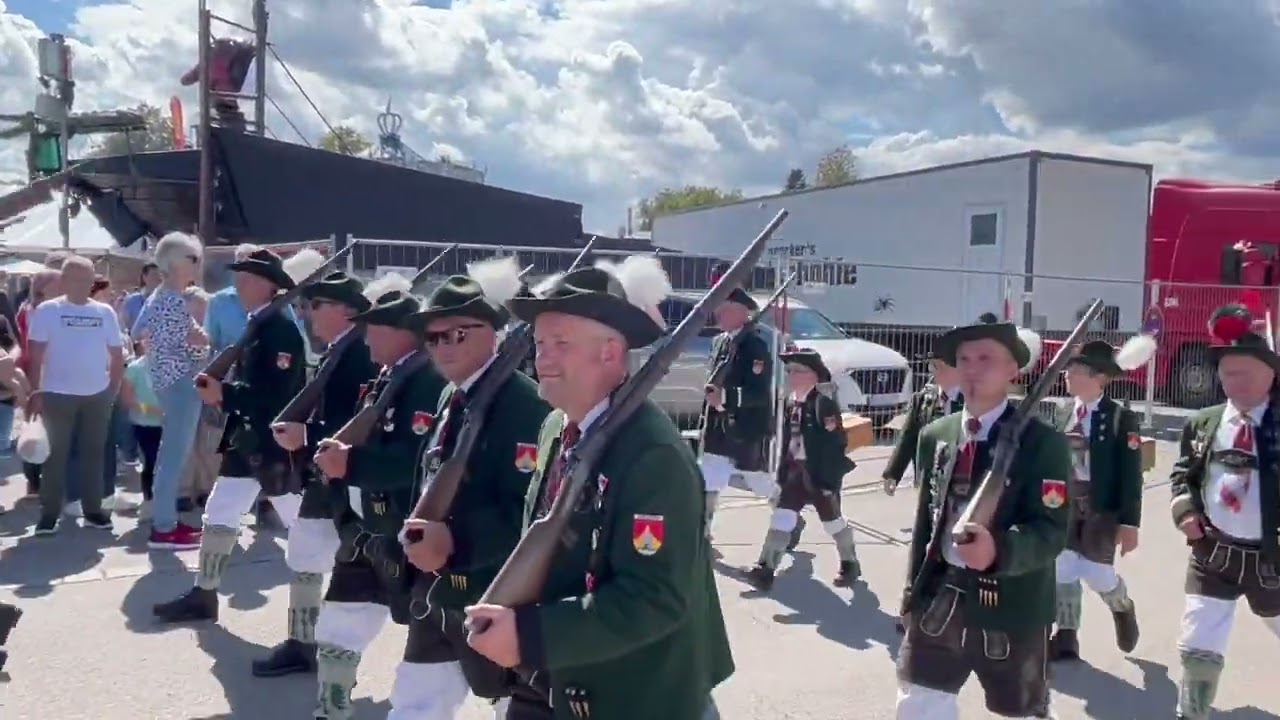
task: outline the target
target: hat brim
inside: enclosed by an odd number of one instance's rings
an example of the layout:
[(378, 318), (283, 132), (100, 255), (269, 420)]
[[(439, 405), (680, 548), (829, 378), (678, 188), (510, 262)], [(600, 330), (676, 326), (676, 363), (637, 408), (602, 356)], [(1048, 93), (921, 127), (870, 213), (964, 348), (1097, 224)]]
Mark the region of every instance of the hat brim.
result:
[(993, 340), (1008, 348), (1019, 368), (1025, 368), (1031, 361), (1031, 351), (1018, 336), (1017, 328), (1010, 323), (999, 323), (995, 324), (980, 324), (956, 328), (946, 333), (936, 341), (933, 357), (941, 360), (954, 368), (957, 363), (958, 348), (964, 343), (982, 340)]
[(418, 320), (415, 313), (406, 314), (393, 307), (379, 307), (375, 306), (363, 312), (358, 313), (352, 317), (352, 321), (368, 325), (387, 327), (403, 330), (408, 332), (421, 333), (425, 326), (422, 322)]
[(819, 381), (824, 383), (831, 382), (832, 378), (830, 371), (820, 360), (816, 361), (807, 354), (783, 352), (779, 354), (779, 359), (785, 364), (798, 364), (803, 366), (814, 372), (817, 376)]
[(263, 263), (255, 262), (251, 260), (235, 262), (228, 265), (228, 269), (234, 272), (245, 272), (265, 279), (285, 290), (291, 290), (295, 288), (297, 283), (285, 271)]
[(1124, 375), (1125, 371), (1111, 358), (1101, 358), (1083, 355), (1075, 355), (1068, 358), (1067, 365), (1077, 364), (1082, 365), (1096, 372), (1112, 377)]
[(512, 312), (518, 319), (531, 324), (543, 313), (556, 312), (593, 320), (613, 329), (622, 335), (630, 348), (641, 348), (649, 345), (661, 337), (664, 331), (647, 313), (624, 299), (601, 293), (580, 293), (572, 295), (550, 298), (513, 298), (509, 303)]
[(1246, 346), (1211, 345), (1208, 349), (1208, 353), (1211, 360), (1215, 365), (1220, 362), (1221, 358), (1228, 355), (1242, 355), (1252, 357), (1266, 364), (1280, 374), (1280, 355), (1262, 348)]
[(361, 293), (352, 294), (322, 282), (305, 286), (301, 291), (301, 295), (304, 300), (324, 300), (348, 306), (360, 313), (367, 311), (372, 307), (372, 302)]
[(445, 307), (424, 309), (414, 314), (414, 320), (424, 326), (436, 320), (454, 317), (465, 317), (480, 320), (490, 325), (496, 329), (500, 329), (506, 325), (509, 320), (509, 314), (503, 309), (495, 306), (483, 298), (476, 297), (460, 305)]

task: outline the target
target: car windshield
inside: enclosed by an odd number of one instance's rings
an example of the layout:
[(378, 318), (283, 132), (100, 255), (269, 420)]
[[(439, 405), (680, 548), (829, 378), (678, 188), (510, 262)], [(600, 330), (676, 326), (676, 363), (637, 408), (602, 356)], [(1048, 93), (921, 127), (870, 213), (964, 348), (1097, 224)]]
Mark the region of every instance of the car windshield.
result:
[[(806, 340), (843, 339), (847, 337), (839, 328), (819, 312), (811, 308), (788, 308), (786, 312), (787, 320), (785, 329), (792, 340)], [(771, 319), (771, 324), (776, 324), (778, 316), (782, 310), (775, 310)]]

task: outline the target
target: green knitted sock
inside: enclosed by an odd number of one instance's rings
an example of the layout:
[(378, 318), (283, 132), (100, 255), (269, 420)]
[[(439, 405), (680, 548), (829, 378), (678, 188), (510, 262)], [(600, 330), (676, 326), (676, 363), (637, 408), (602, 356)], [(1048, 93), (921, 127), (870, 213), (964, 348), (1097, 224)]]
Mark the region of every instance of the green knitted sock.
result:
[(290, 606), (288, 611), (289, 629), (289, 638), (308, 644), (313, 644), (315, 640), (314, 632), (321, 605), (323, 591), (323, 574), (315, 573), (294, 572), (290, 585)]
[(1082, 589), (1081, 584), (1077, 581), (1070, 583), (1057, 583), (1057, 612), (1056, 623), (1058, 628), (1062, 630), (1077, 630), (1080, 625), (1082, 610)]
[(1107, 592), (1099, 593), (1100, 597), (1113, 612), (1126, 612), (1133, 609), (1133, 603), (1127, 592), (1127, 587), (1122, 577), (1118, 578), (1118, 582), (1115, 588)]
[(760, 555), (759, 563), (771, 570), (777, 570), (790, 538), (790, 532), (769, 528)]
[(352, 703), (351, 694), (356, 682), (357, 669), (361, 658), (361, 653), (322, 642), (317, 649), (317, 670), (318, 688), (317, 705), (314, 716), (328, 720), (349, 720), (352, 716)]
[(1183, 650), (1181, 653), (1182, 679), (1179, 686), (1178, 711), (1180, 717), (1186, 720), (1207, 720), (1210, 715), (1224, 664), (1224, 658), (1220, 654), (1198, 650)]
[(238, 529), (216, 525), (211, 525), (204, 528), (199, 551), (198, 568), (196, 584), (202, 589), (215, 590), (219, 587), (223, 576), (229, 563), (229, 559), (237, 543)]

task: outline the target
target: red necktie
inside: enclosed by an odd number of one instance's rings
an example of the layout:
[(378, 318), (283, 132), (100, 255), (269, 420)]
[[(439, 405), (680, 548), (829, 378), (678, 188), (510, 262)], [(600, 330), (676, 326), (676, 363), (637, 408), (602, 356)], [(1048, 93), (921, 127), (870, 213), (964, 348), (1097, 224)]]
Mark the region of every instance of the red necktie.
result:
[(1083, 423), (1089, 412), (1087, 406), (1083, 405), (1079, 405), (1076, 409), (1076, 431), (1077, 431), (1083, 434)]
[(966, 441), (959, 453), (953, 471), (953, 476), (972, 478), (973, 469), (976, 457), (977, 447), (977, 436), (982, 428), (982, 421), (975, 417), (969, 417), (965, 422)]
[[(1240, 512), (1242, 508), (1242, 501), (1237, 489), (1241, 492), (1247, 492), (1249, 485), (1249, 476), (1248, 471), (1226, 478), (1220, 488), (1220, 502), (1234, 512)], [(1254, 432), (1251, 419), (1246, 416), (1241, 418), (1241, 423), (1233, 443), (1233, 448), (1251, 455), (1255, 454), (1254, 445)], [(1239, 482), (1231, 482), (1236, 478), (1240, 478)]]
[(548, 486), (547, 502), (548, 506), (553, 503), (558, 495), (562, 485), (565, 460), (569, 451), (576, 443), (580, 439), (581, 431), (577, 423), (568, 422), (562, 431), (560, 438), (560, 445), (557, 457), (552, 466)]

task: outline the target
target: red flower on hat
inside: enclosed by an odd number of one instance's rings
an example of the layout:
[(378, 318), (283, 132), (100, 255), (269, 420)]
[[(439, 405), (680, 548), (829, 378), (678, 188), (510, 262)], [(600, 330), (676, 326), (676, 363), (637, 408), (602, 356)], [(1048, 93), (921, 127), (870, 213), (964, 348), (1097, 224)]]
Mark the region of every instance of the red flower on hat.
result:
[(1215, 343), (1219, 345), (1230, 345), (1235, 343), (1251, 331), (1253, 323), (1253, 317), (1249, 310), (1243, 305), (1229, 305), (1218, 309), (1212, 315), (1209, 322), (1209, 331)]

